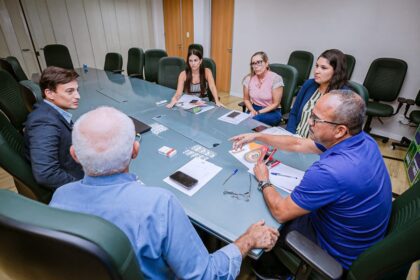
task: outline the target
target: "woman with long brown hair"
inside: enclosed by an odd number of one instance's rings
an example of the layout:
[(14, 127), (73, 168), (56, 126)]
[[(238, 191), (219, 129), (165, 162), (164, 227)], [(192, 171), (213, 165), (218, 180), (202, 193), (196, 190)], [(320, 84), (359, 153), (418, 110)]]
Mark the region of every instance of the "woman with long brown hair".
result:
[(203, 56), (200, 50), (193, 48), (191, 48), (188, 53), (186, 70), (182, 71), (179, 76), (177, 88), (176, 92), (171, 101), (167, 106), (167, 108), (172, 108), (177, 102), (185, 91), (186, 95), (187, 94), (195, 95), (201, 98), (207, 98), (207, 89), (209, 88), (211, 92), (213, 99), (217, 106), (222, 106), (224, 105), (220, 102), (215, 84), (214, 78), (210, 69), (204, 68), (203, 63)]

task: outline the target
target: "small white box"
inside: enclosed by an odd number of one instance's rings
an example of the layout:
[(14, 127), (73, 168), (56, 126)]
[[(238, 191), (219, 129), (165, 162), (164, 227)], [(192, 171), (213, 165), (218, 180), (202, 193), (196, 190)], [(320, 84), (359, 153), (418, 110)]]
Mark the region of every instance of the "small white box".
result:
[(166, 156), (170, 158), (171, 157), (173, 157), (177, 153), (176, 149), (165, 146), (163, 146), (157, 150), (161, 154)]

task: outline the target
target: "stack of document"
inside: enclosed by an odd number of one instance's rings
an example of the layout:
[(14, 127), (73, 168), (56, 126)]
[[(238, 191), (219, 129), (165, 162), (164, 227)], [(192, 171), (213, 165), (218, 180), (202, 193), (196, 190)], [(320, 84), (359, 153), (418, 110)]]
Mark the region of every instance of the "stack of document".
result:
[(206, 104), (205, 102), (198, 97), (197, 97), (193, 95), (183, 94), (176, 104), (176, 106), (183, 109), (193, 113), (196, 114), (200, 114), (214, 108), (214, 106)]
[[(270, 182), (277, 187), (280, 188), (289, 193), (299, 184), (303, 177), (305, 172), (295, 168), (286, 165), (281, 163), (274, 167), (269, 170), (270, 175), (269, 176)], [(247, 167), (249, 172), (255, 176), (253, 169), (256, 163), (251, 163), (245, 160), (245, 154), (250, 151), (261, 147), (261, 145), (256, 143), (250, 143), (243, 146), (242, 150), (238, 152), (234, 151), (230, 151), (230, 154)]]
[(180, 168), (178, 170), (198, 180), (198, 182), (195, 186), (190, 189), (187, 189), (181, 186), (169, 178), (169, 176), (162, 180), (178, 190), (189, 196), (193, 195), (197, 192), (214, 177), (222, 170), (222, 168), (214, 164), (202, 159), (198, 158), (194, 158), (194, 159), (190, 161), (186, 164)]
[(244, 120), (250, 117), (251, 115), (249, 114), (234, 110), (231, 111), (220, 117), (218, 119), (222, 121), (236, 125), (243, 121)]

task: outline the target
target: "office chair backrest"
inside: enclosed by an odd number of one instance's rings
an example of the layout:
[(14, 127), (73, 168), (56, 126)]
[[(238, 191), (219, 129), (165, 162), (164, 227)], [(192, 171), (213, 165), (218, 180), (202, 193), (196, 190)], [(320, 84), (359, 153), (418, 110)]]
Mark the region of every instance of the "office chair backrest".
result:
[(107, 53), (105, 57), (104, 69), (105, 71), (109, 71), (122, 70), (123, 63), (123, 59), (121, 55), (121, 54), (114, 52), (109, 52), (111, 53)]
[(5, 71), (0, 69), (0, 110), (2, 110), (10, 120), (13, 125), (17, 130), (22, 131), (24, 123), (29, 112), (26, 108), (23, 101), (20, 87), (18, 83), (9, 73)]
[(418, 106), (420, 106), (420, 89), (417, 95), (415, 100), (415, 104)]
[(314, 58), (313, 54), (309, 52), (305, 51), (297, 50), (298, 51), (294, 51), (290, 54), (289, 59), (287, 64), (292, 66), (295, 67), (298, 72), (298, 77), (297, 86), (301, 86), (308, 78), (311, 70)]
[(269, 65), (271, 71), (275, 72), (283, 78), (284, 85), (282, 98), (281, 101), (281, 110), (283, 115), (289, 113), (290, 111), (293, 98), (297, 86), (298, 76), (298, 72), (295, 67), (289, 65), (283, 64), (274, 63)]
[(365, 102), (366, 106), (367, 105), (369, 98), (369, 94), (367, 89), (361, 84), (357, 83), (353, 81), (348, 81), (348, 84), (351, 89), (362, 97)]
[(178, 57), (164, 57), (159, 60), (158, 73), (158, 84), (174, 89), (178, 88), (177, 87), (178, 79), (180, 73), (185, 70), (185, 62), (182, 58)]
[(355, 57), (349, 54), (345, 54), (346, 58), (347, 79), (350, 80), (355, 66), (356, 61)]
[(420, 180), (393, 201), (392, 211), (386, 235), (384, 239), (373, 246), (360, 255), (350, 268), (347, 279), (406, 279), (410, 267), (412, 263), (420, 258), (420, 244), (419, 240), (420, 232)]
[(24, 143), (23, 136), (15, 129), (4, 115), (0, 113), (0, 166), (10, 174), (13, 178), (17, 189), (21, 194), (33, 199), (46, 203), (50, 202), (52, 191), (46, 188), (44, 188), (38, 185), (33, 177), (32, 170), (30, 164), (26, 159), (24, 155)]
[(37, 102), (41, 102), (43, 99), (41, 91), (40, 86), (34, 82), (30, 80), (23, 80), (19, 82), (21, 90), (22, 96), (26, 108), (30, 113), (33, 109), (33, 105)]
[(192, 43), (194, 44), (190, 44), (188, 48), (188, 53), (189, 53), (191, 49), (195, 49), (201, 52), (201, 53), (204, 57), (203, 48), (204, 47), (200, 44)]
[(162, 57), (166, 57), (168, 56), (165, 50), (157, 49), (152, 49), (145, 51), (145, 63), (144, 67), (145, 77), (146, 80), (152, 82), (157, 82), (158, 76), (158, 67), (159, 61)]
[[(204, 68), (208, 68), (211, 70), (214, 80), (215, 84), (216, 82), (216, 64), (214, 60), (210, 58), (203, 58), (203, 64)], [(210, 101), (214, 101), (213, 95), (212, 94), (209, 88), (208, 87), (207, 94), (207, 95)]]
[(204, 68), (208, 68), (211, 70), (215, 83), (216, 81), (216, 64), (214, 60), (210, 58), (203, 58), (203, 64)]
[(16, 57), (12, 56), (10, 56), (5, 59), (10, 63), (10, 64), (19, 82), (23, 80), (28, 80), (28, 79), (19, 62)]
[(41, 279), (45, 280), (56, 279), (91, 279), (108, 280), (143, 279), (135, 254), (127, 237), (120, 229), (105, 220), (95, 216), (72, 212), (54, 208), (23, 197), (15, 193), (5, 190), (0, 190), (0, 266), (2, 271), (12, 279)]
[(18, 78), (15, 73), (12, 66), (6, 59), (2, 58), (0, 58), (0, 69), (1, 69), (7, 72), (12, 76), (14, 80), (18, 82)]
[(130, 48), (128, 52), (127, 69), (127, 75), (136, 77), (143, 78), (144, 60), (144, 53), (142, 49), (140, 48)]
[(43, 48), (45, 60), (47, 66), (55, 66), (67, 69), (74, 69), (74, 68), (70, 54), (68, 49), (65, 45), (57, 44), (50, 44), (52, 45), (47, 45)]
[(404, 81), (407, 70), (407, 63), (403, 60), (392, 58), (378, 58), (373, 61), (370, 66), (364, 81), (363, 85), (368, 89), (370, 97), (374, 100), (379, 101), (392, 102), (398, 97), (399, 93)]

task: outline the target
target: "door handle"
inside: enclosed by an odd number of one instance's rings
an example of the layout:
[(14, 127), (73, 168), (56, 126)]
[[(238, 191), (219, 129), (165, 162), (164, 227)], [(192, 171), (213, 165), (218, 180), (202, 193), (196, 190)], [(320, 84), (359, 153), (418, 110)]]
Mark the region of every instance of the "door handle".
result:
[(31, 50), (26, 48), (25, 49), (21, 49), (22, 52), (29, 52)]

